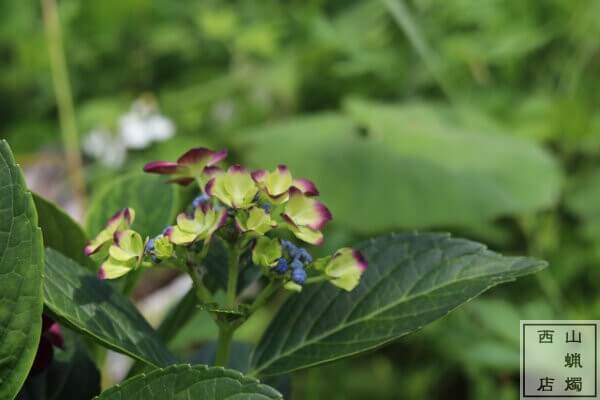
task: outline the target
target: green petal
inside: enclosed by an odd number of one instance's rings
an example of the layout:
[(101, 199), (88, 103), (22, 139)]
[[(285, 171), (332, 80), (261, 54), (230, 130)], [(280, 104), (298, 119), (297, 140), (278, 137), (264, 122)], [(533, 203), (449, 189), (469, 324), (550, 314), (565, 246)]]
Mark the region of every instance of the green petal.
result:
[[(185, 232), (192, 233), (198, 233), (202, 228), (203, 216), (202, 214), (200, 218), (196, 217), (200, 210), (196, 210), (195, 216), (193, 219), (188, 217), (185, 213), (182, 213), (177, 216), (177, 227), (181, 230)], [(200, 219), (200, 221), (197, 220)]]
[(103, 274), (104, 279), (115, 279), (120, 277), (126, 274), (131, 271), (132, 267), (131, 263), (118, 261), (110, 257), (106, 262), (101, 265), (101, 269)]
[(258, 238), (256, 243), (252, 252), (252, 260), (255, 265), (263, 266), (267, 266), (271, 267), (277, 264), (277, 262), (282, 256), (282, 249), (278, 239), (272, 239), (262, 236)]
[(355, 269), (350, 273), (348, 273), (341, 277), (330, 281), (332, 284), (338, 287), (347, 291), (351, 291), (359, 284), (361, 276), (361, 270)]
[(293, 179), (291, 174), (287, 166), (283, 165), (279, 165), (274, 171), (269, 173), (265, 183), (266, 188), (270, 196), (278, 196), (287, 192), (292, 185)]
[(197, 238), (197, 234), (195, 233), (186, 232), (182, 230), (177, 226), (175, 226), (170, 233), (169, 238), (172, 243), (179, 245), (192, 243)]
[(297, 284), (296, 283), (292, 281), (288, 281), (288, 282), (284, 284), (284, 288), (291, 291), (297, 292), (301, 292), (302, 290), (302, 286)]

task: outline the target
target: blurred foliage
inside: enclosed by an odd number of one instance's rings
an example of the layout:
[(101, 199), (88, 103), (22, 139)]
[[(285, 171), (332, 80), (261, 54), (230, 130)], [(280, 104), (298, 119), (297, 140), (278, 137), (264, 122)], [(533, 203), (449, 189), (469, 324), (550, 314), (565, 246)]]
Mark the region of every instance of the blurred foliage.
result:
[[(600, 2), (595, 0), (505, 1), (364, 0), (255, 1), (61, 0), (60, 11), (80, 133), (114, 128), (133, 100), (150, 91), (157, 99), (162, 113), (172, 119), (178, 129), (175, 139), (131, 154), (125, 167), (113, 171), (89, 161), (84, 169), (93, 195), (100, 202), (104, 187), (125, 170), (138, 170), (147, 159), (172, 159), (191, 146), (229, 147), (233, 159), (255, 166), (288, 163), (297, 174), (314, 178), (335, 215), (325, 247), (339, 247), (371, 234), (397, 230), (446, 230), (490, 243), (495, 250), (528, 254), (550, 260), (550, 268), (537, 277), (504, 287), (419, 333), (368, 357), (298, 373), (293, 378), (292, 391), (295, 398), (407, 398), (514, 399), (518, 389), (518, 320), (528, 318), (595, 319), (600, 313), (600, 300), (595, 296), (600, 288), (600, 76), (596, 72), (600, 62)], [(59, 146), (58, 125), (40, 9), (35, 2), (1, 2), (0, 7), (0, 110), (0, 131), (23, 160), (46, 146)], [(174, 341), (178, 354), (215, 339), (200, 317), (189, 324)], [(240, 339), (251, 343), (268, 319), (268, 315), (260, 317)]]

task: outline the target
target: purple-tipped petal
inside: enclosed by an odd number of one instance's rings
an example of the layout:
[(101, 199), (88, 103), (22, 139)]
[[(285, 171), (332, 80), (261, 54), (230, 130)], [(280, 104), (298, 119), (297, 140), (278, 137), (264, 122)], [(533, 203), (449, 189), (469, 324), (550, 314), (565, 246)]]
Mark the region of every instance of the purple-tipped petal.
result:
[(123, 210), (123, 216), (129, 225), (130, 224), (133, 222), (133, 216), (132, 209), (130, 208), (126, 208), (124, 209)]
[(302, 192), (303, 192), (305, 196), (318, 196), (319, 192), (315, 184), (311, 181), (307, 179), (301, 178), (299, 179), (295, 179), (292, 186), (298, 189)]
[(193, 182), (194, 182), (194, 178), (188, 177), (182, 177), (178, 178), (171, 179), (167, 182), (171, 183), (175, 183), (178, 184), (182, 186), (186, 186)]
[(213, 152), (209, 149), (201, 147), (199, 148), (193, 148), (189, 150), (179, 157), (176, 164), (185, 165), (193, 164), (205, 159), (208, 160), (212, 156)]
[(122, 237), (123, 233), (123, 231), (115, 231), (113, 235), (113, 238), (116, 245), (120, 245), (120, 241)]
[(106, 278), (106, 274), (103, 267), (101, 266), (98, 271), (97, 275), (98, 279), (103, 280), (107, 279)]
[(214, 151), (210, 160), (209, 161), (208, 166), (211, 166), (221, 161), (227, 157), (228, 155), (228, 150), (225, 148), (219, 151), (215, 152)]
[(206, 176), (210, 178), (211, 178), (218, 174), (222, 172), (222, 170), (220, 167), (216, 166), (208, 166), (204, 168), (203, 173)]
[(174, 227), (170, 226), (163, 230), (163, 235), (170, 239), (172, 235), (173, 229), (173, 228)]
[(227, 209), (225, 208), (224, 208), (220, 210), (220, 212), (219, 221), (217, 225), (217, 229), (218, 229), (224, 225), (225, 225), (226, 222), (228, 217)]
[(263, 182), (267, 175), (267, 171), (264, 169), (259, 169), (252, 172), (251, 175), (254, 181), (258, 183)]
[(281, 216), (284, 221), (297, 228), (297, 225), (287, 214), (283, 213), (282, 212)]
[(229, 167), (227, 172), (232, 174), (237, 173), (245, 173), (246, 171), (246, 169), (242, 166), (238, 164), (234, 164)]
[(49, 329), (46, 334), (48, 338), (52, 344), (53, 345), (62, 349), (64, 349), (64, 338), (61, 327), (58, 323), (54, 322)]
[(144, 171), (149, 173), (164, 174), (173, 174), (179, 171), (180, 166), (176, 163), (164, 161), (155, 161), (147, 163), (144, 167)]
[(330, 211), (323, 203), (319, 202), (315, 202), (314, 208), (320, 216), (320, 220), (308, 225), (310, 228), (317, 230), (321, 230), (325, 224), (332, 220), (332, 215)]
[(205, 162), (205, 165), (210, 166), (224, 159), (227, 155), (227, 149), (216, 152), (206, 148), (194, 148), (189, 150), (180, 157), (176, 162), (181, 165), (186, 165), (195, 164), (201, 162)]
[(209, 195), (209, 196), (213, 196), (214, 193), (213, 192), (214, 187), (216, 178), (214, 177), (210, 179), (205, 186), (205, 190), (204, 188), (205, 193)]
[(368, 267), (368, 263), (360, 251), (354, 249), (352, 253), (352, 255), (357, 262), (359, 270), (360, 269), (363, 273)]
[(287, 166), (283, 164), (281, 164), (277, 166), (277, 170), (279, 173), (286, 174), (290, 171), (289, 170)]
[(86, 256), (90, 256), (98, 251), (99, 247), (95, 247), (90, 244), (88, 243), (84, 248), (84, 255)]

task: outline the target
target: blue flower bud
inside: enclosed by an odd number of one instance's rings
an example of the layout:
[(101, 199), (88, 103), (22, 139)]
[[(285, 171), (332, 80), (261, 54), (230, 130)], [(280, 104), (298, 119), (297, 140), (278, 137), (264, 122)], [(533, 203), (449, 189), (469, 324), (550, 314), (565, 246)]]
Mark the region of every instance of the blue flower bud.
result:
[(307, 274), (305, 270), (301, 268), (297, 268), (299, 269), (293, 269), (291, 275), (291, 280), (297, 284), (302, 285), (304, 284), (307, 278)]
[(303, 260), (305, 264), (306, 263), (311, 263), (313, 260), (313, 258), (309, 252), (304, 248), (300, 248), (298, 252), (297, 257)]
[(146, 253), (150, 253), (154, 251), (154, 239), (149, 239), (147, 243), (146, 242), (145, 251)]
[(303, 265), (301, 261), (297, 258), (295, 258), (291, 263), (290, 265), (293, 270), (302, 269), (303, 269)]
[(203, 193), (195, 198), (194, 199), (192, 202), (192, 206), (195, 208), (197, 208), (201, 205), (208, 201), (210, 198), (207, 194)]
[(264, 204), (260, 204), (260, 206), (266, 213), (270, 213), (272, 208), (270, 204), (268, 203), (262, 203)]
[(281, 242), (282, 246), (287, 252), (291, 259), (292, 258), (296, 258), (298, 254), (298, 247), (297, 247), (291, 242), (286, 240), (282, 240)]
[(282, 274), (286, 272), (288, 269), (289, 268), (287, 260), (285, 258), (281, 257), (278, 261), (276, 266), (274, 268), (275, 272)]

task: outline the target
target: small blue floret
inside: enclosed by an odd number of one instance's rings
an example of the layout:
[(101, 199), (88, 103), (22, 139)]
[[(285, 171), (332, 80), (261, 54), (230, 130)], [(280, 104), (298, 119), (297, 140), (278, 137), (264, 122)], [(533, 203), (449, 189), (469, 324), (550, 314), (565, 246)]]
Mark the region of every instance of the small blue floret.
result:
[(297, 258), (295, 258), (291, 263), (290, 265), (293, 270), (302, 269), (303, 269), (303, 265), (301, 261)]
[(281, 257), (278, 261), (278, 262), (274, 269), (275, 271), (276, 272), (281, 274), (285, 273), (288, 269), (289, 268), (287, 260), (285, 258)]
[(283, 247), (287, 252), (291, 259), (292, 258), (296, 258), (299, 250), (297, 246), (296, 246), (291, 242), (286, 240), (282, 240), (281, 243)]
[(297, 254), (297, 257), (301, 259), (306, 263), (310, 263), (314, 260), (313, 259), (310, 253), (304, 248), (300, 248)]
[(150, 253), (154, 251), (155, 246), (154, 239), (149, 239), (147, 243), (146, 242), (145, 251), (146, 253)]
[(300, 285), (304, 284), (307, 278), (307, 274), (305, 270), (301, 268), (297, 269), (293, 269), (291, 275), (291, 277), (292, 281)]
[(264, 204), (260, 204), (260, 206), (266, 213), (270, 213), (272, 208), (272, 206), (268, 203), (262, 203)]
[(194, 200), (192, 201), (192, 205), (195, 209), (196, 208), (208, 201), (210, 197), (206, 194), (204, 193), (194, 198)]

